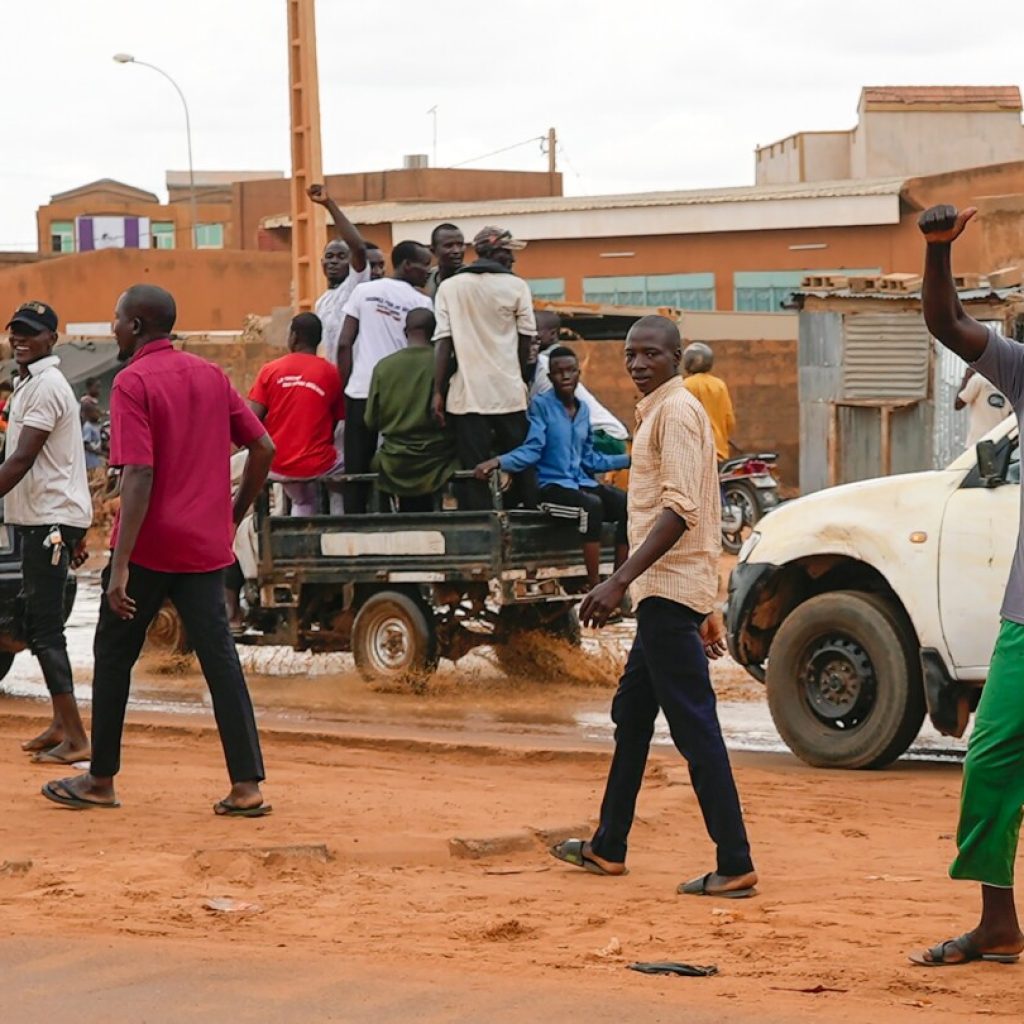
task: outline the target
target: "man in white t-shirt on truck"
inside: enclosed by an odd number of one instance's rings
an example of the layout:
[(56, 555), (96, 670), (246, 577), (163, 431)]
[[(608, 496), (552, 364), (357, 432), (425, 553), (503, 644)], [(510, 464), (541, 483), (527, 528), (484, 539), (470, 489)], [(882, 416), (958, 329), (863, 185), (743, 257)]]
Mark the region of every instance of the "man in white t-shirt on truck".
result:
[[(406, 346), (405, 325), (407, 314), (413, 308), (432, 309), (433, 303), (422, 291), (430, 272), (431, 254), (427, 247), (415, 241), (402, 241), (392, 251), (393, 276), (360, 284), (354, 289), (346, 306), (338, 350), (337, 364), (345, 388), (346, 420), (344, 439), (345, 473), (350, 474), (369, 473), (378, 442), (377, 434), (366, 426), (365, 413), (373, 371), (379, 361)], [(344, 490), (345, 513), (358, 514), (366, 513), (370, 488), (364, 483), (349, 483)]]
[(365, 240), (330, 195), (324, 184), (312, 184), (307, 192), (313, 202), (325, 207), (332, 217), (335, 236), (325, 247), (321, 264), (329, 287), (317, 300), (314, 310), (323, 325), (323, 356), (329, 363), (336, 364), (338, 343), (344, 319), (344, 307), (356, 286), (372, 279)]
[[(512, 272), (516, 252), (527, 245), (500, 227), (484, 227), (473, 239), (478, 259), (442, 282), (435, 297), (435, 390), (433, 405), (434, 418), (443, 425), (448, 415), (453, 421), (460, 464), (464, 470), (472, 470), (495, 456), (517, 448), (525, 441), (528, 431), (526, 378), (537, 331), (531, 294), (527, 283)], [(475, 510), (488, 509), (492, 503), (486, 482), (466, 480), (460, 492), (460, 507)], [(518, 475), (509, 504), (533, 505), (535, 498), (535, 474), (532, 468)], [(452, 353), (458, 366), (452, 373)]]
[(0, 467), (0, 497), (4, 498), (4, 521), (17, 527), (21, 548), (26, 640), (41, 669), (52, 700), (53, 720), (40, 735), (22, 744), (37, 763), (70, 764), (90, 757), (90, 746), (77, 706), (64, 631), (64, 599), (68, 571), (85, 561), (84, 538), (93, 516), (80, 424), (79, 403), (53, 352), (57, 339), (58, 316), (47, 303), (23, 302), (7, 325), (10, 343), (19, 372), (9, 404), (5, 462)]

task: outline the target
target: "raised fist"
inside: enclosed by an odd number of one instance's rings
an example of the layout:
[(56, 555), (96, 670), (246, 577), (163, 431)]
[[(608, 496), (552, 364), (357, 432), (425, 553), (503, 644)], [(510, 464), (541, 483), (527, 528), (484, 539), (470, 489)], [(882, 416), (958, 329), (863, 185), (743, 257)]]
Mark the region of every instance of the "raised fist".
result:
[(953, 205), (939, 205), (930, 208), (920, 215), (918, 225), (929, 244), (948, 244), (957, 239), (964, 230), (966, 225), (977, 213), (977, 209), (972, 206), (959, 213)]
[(316, 183), (311, 185), (307, 189), (307, 194), (313, 202), (322, 205), (326, 205), (330, 198), (325, 184)]

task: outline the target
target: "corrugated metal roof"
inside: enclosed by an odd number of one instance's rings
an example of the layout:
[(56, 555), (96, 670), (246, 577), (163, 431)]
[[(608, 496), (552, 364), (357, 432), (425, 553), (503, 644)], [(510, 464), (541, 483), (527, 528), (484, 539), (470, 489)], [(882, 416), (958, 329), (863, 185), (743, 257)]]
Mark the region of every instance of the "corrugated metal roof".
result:
[[(796, 298), (810, 296), (818, 298), (835, 298), (859, 300), (892, 300), (921, 299), (921, 291), (903, 292), (852, 292), (849, 288), (836, 290), (795, 290), (789, 294)], [(992, 298), (1005, 299), (1014, 295), (1024, 296), (1018, 287), (1001, 289), (983, 288), (962, 290), (958, 292), (960, 300), (974, 300)]]
[[(907, 179), (903, 176), (886, 178), (777, 185), (746, 186), (701, 190), (669, 191), (589, 196), (540, 197), (468, 202), (424, 202), (365, 204), (353, 204), (346, 208), (353, 221), (360, 224), (393, 223), (478, 217), (492, 217), (498, 220), (504, 216), (531, 214), (695, 205), (854, 197), (899, 195)], [(288, 213), (264, 218), (262, 226), (266, 228), (289, 227), (291, 222)]]

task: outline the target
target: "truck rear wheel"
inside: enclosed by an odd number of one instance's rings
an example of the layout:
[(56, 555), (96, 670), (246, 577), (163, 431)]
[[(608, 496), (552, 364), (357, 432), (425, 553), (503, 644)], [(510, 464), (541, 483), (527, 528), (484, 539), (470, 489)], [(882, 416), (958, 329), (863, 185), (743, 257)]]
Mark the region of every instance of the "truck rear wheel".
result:
[(351, 645), (357, 667), (364, 678), (370, 681), (385, 679), (414, 681), (430, 674), (436, 669), (439, 659), (437, 639), (432, 619), (422, 605), (406, 594), (395, 591), (383, 591), (371, 595), (359, 609), (353, 624)]
[(556, 609), (546, 605), (505, 606), (500, 613), (504, 639), (494, 644), (494, 650), (499, 664), (507, 675), (515, 677), (543, 676), (548, 674), (550, 657), (544, 650), (523, 641), (530, 633), (540, 633), (554, 638), (572, 647), (579, 647), (581, 643), (581, 629), (576, 606), (567, 603)]
[(769, 654), (766, 683), (769, 708), (778, 731), (789, 748), (804, 761), (816, 767), (858, 769), (883, 767), (903, 755), (919, 732), (926, 708), (915, 641), (895, 610), (879, 596), (853, 591), (841, 591), (817, 596), (796, 607), (777, 632)]

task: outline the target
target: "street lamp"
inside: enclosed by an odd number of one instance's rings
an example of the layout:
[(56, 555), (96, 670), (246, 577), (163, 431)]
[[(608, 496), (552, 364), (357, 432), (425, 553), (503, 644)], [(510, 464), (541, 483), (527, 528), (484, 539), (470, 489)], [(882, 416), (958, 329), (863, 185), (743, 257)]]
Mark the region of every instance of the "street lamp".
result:
[(192, 249), (198, 248), (197, 235), (198, 219), (197, 214), (195, 184), (193, 167), (191, 131), (189, 110), (184, 94), (173, 78), (160, 68), (152, 64), (138, 60), (132, 55), (124, 53), (113, 54), (113, 60), (120, 64), (135, 64), (152, 69), (169, 81), (176, 91), (183, 104), (186, 126), (190, 196)]

